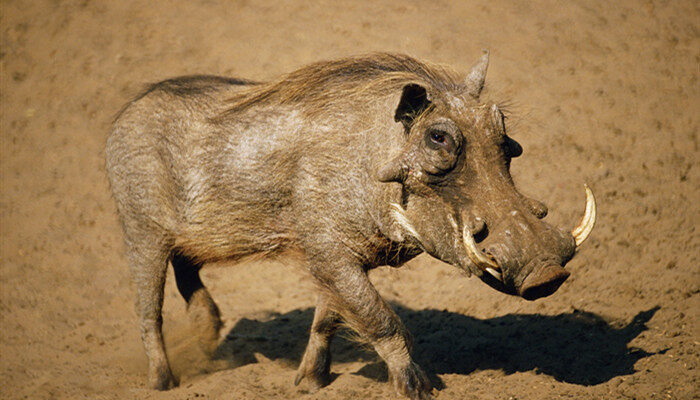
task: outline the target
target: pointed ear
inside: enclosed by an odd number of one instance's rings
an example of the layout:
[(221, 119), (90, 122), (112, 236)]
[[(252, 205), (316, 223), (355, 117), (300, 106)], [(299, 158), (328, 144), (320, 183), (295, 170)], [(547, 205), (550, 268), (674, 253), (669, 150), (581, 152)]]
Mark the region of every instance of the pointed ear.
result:
[(419, 85), (415, 84), (408, 84), (403, 89), (401, 98), (395, 113), (395, 121), (402, 123), (407, 131), (408, 131), (416, 118), (427, 108), (430, 103), (426, 89)]
[(466, 79), (465, 82), (467, 93), (473, 98), (477, 100), (484, 86), (486, 73), (489, 62), (489, 52), (487, 49), (477, 63), (473, 66)]

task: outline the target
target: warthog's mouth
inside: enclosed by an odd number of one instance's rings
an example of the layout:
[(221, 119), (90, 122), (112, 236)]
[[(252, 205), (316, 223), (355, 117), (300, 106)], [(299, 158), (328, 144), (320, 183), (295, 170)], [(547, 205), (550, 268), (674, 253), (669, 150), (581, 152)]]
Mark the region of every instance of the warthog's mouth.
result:
[[(559, 287), (569, 276), (569, 272), (559, 265), (535, 265), (522, 283), (515, 291), (507, 285), (504, 279), (504, 273), (495, 258), (490, 254), (478, 248), (473, 236), (466, 225), (461, 233), (466, 253), (470, 261), (484, 272), (479, 276), (483, 281), (498, 290), (512, 294), (517, 294), (528, 300), (532, 300), (550, 295), (556, 291)], [(596, 220), (596, 205), (594, 196), (589, 187), (585, 184), (586, 198), (586, 207), (585, 212), (578, 226), (571, 231), (577, 248), (589, 237)]]

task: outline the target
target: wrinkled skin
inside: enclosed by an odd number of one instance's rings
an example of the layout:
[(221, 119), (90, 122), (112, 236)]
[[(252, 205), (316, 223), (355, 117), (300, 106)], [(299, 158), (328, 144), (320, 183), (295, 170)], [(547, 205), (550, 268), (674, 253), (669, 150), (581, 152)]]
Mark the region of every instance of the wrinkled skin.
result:
[[(398, 266), (424, 251), (447, 263), (473, 273), (495, 289), (532, 300), (553, 293), (569, 274), (561, 267), (573, 256), (576, 247), (573, 235), (544, 223), (545, 206), (518, 193), (509, 174), (510, 160), (522, 153), (519, 145), (507, 136), (503, 115), (492, 102), (479, 103), (489, 57), (485, 54), (463, 81), (446, 71), (402, 55), (380, 54), (313, 64), (266, 84), (237, 79), (207, 76), (182, 77), (158, 83), (125, 107), (116, 118), (106, 146), (107, 170), (124, 231), (127, 256), (138, 294), (137, 305), (142, 338), (149, 361), (149, 386), (163, 390), (176, 386), (164, 348), (161, 316), (166, 267), (172, 263), (178, 289), (187, 303), (187, 312), (204, 351), (211, 354), (216, 348), (221, 323), (218, 309), (198, 273), (207, 262), (242, 260), (251, 255), (277, 257), (290, 253), (300, 256), (318, 285), (318, 301), (307, 347), (294, 381), (317, 389), (329, 383), (331, 338), (341, 323), (355, 331), (360, 339), (370, 343), (386, 363), (396, 392), (413, 399), (431, 398), (432, 383), (411, 357), (412, 338), (390, 306), (381, 297), (367, 277), (367, 270), (382, 265)], [(575, 239), (578, 245), (589, 234), (592, 223)]]

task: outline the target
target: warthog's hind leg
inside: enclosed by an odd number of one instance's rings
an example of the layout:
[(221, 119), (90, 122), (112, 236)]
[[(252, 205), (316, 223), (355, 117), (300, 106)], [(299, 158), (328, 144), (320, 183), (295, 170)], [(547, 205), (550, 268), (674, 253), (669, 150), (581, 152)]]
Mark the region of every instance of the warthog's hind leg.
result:
[(142, 340), (149, 360), (149, 385), (153, 388), (159, 390), (166, 390), (178, 385), (172, 374), (165, 351), (162, 333), (162, 310), (165, 279), (169, 249), (167, 245), (150, 237), (137, 240), (132, 236), (127, 238), (127, 252), (134, 282), (137, 289), (137, 311), (140, 318), (140, 327)]
[(187, 303), (187, 313), (190, 321), (191, 329), (195, 332), (199, 345), (206, 354), (211, 357), (214, 353), (218, 345), (219, 333), (222, 325), (219, 310), (200, 278), (199, 273), (202, 265), (179, 253), (175, 252), (172, 257), (172, 263), (178, 290)]

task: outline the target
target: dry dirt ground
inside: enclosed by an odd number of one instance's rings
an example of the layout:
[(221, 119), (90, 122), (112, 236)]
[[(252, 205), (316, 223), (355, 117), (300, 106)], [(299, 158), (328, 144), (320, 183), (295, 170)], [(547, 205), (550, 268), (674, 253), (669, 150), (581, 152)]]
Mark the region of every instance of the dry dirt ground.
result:
[(36, 1), (2, 1), (0, 13), (0, 134), (0, 398), (179, 399), (394, 399), (385, 368), (374, 353), (343, 339), (334, 342), (333, 383), (314, 394), (291, 384), (305, 344), (314, 301), (311, 281), (301, 268), (274, 261), (210, 267), (203, 278), (221, 307), (226, 324), (217, 361), (206, 360), (190, 337), (182, 301), (169, 274), (164, 315), (166, 343), (180, 387), (164, 393), (145, 390), (146, 358), (140, 342), (121, 233), (104, 170), (103, 149), (109, 124), (118, 109), (147, 83), (174, 76), (201, 72), (264, 80), (313, 61), (378, 50), (403, 52), (466, 71), (485, 47), (493, 51), (487, 89), (512, 103), (511, 132), (525, 147), (525, 155), (513, 163), (513, 172), (520, 189), (550, 205), (550, 222), (573, 227), (584, 206), (583, 182), (588, 182), (599, 198), (599, 222), (592, 236), (568, 267), (573, 276), (551, 297), (531, 302), (501, 294), (424, 255), (397, 270), (379, 268), (370, 274), (382, 294), (392, 302), (416, 338), (415, 357), (440, 389), (438, 399), (699, 399), (700, 284), (698, 224), (700, 220), (700, 171), (698, 167), (698, 128), (700, 112), (700, 11), (698, 1), (609, 2), (405, 1), (322, 2), (230, 1)]

